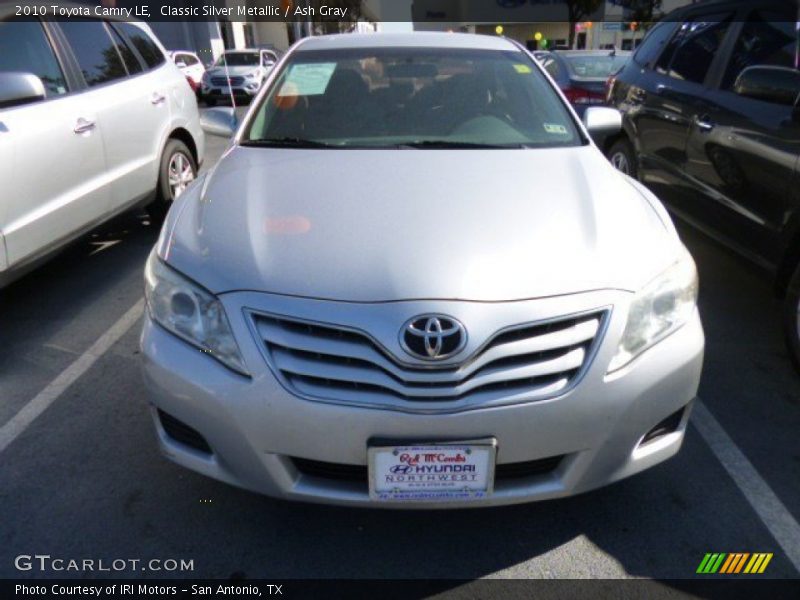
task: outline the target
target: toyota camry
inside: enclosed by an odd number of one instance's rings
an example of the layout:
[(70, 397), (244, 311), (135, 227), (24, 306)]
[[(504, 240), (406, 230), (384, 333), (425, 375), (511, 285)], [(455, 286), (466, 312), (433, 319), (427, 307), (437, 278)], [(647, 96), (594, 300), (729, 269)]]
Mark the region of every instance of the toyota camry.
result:
[(316, 37), (299, 42), (277, 65), (240, 124), (228, 108), (209, 109), (203, 118), (207, 133), (233, 137), (222, 159), (176, 199), (145, 269), (147, 308), (141, 340), (144, 372), (160, 447), (172, 461), (218, 480), (279, 498), (349, 505), (426, 508), (508, 504), (577, 494), (625, 478), (673, 456), (680, 449), (701, 372), (704, 338), (696, 303), (698, 284), (695, 266), (658, 199), (641, 184), (612, 168), (594, 142), (620, 129), (620, 115), (612, 108), (590, 107), (580, 121), (547, 74), (524, 48), (501, 37), (418, 33)]

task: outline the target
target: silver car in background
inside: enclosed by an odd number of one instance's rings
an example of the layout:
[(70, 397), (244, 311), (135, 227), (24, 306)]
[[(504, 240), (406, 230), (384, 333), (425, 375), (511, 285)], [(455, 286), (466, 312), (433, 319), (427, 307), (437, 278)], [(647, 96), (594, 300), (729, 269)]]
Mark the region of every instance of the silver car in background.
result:
[(0, 286), (12, 280), (67, 243), (114, 216), (139, 204), (148, 205), (152, 216), (163, 219), (171, 203), (195, 177), (203, 157), (204, 143), (196, 101), (186, 80), (144, 23), (89, 19), (56, 21), (10, 20), (11, 7), (0, 7), (0, 183)]
[(258, 49), (226, 50), (203, 74), (201, 82), (201, 96), (209, 106), (214, 106), (217, 102), (240, 99), (250, 99), (257, 94), (269, 73), (278, 60), (276, 53), (270, 50)]
[[(589, 107), (582, 124), (531, 54), (509, 40), (470, 34), (419, 34), (321, 37), (301, 41), (278, 65), (216, 167), (201, 178), (176, 202), (145, 269), (147, 309), (141, 340), (144, 375), (151, 394), (153, 418), (163, 453), (179, 464), (222, 481), (276, 497), (313, 502), (400, 508), (487, 506), (567, 496), (620, 480), (673, 456), (681, 445), (701, 372), (704, 338), (696, 303), (696, 269), (660, 202), (643, 186), (613, 169), (590, 139), (619, 129), (620, 114), (609, 108)], [(204, 119), (209, 132), (234, 135), (231, 109), (214, 109)]]

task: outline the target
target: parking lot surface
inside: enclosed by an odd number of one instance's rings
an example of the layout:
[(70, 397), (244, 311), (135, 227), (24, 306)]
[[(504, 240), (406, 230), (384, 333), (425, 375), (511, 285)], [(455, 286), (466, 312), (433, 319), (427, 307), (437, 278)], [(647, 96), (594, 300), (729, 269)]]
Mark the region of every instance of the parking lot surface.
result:
[[(19, 572), (13, 564), (19, 554), (45, 554), (66, 558), (191, 559), (193, 573), (151, 572), (145, 576), (324, 578), (618, 577), (691, 578), (706, 552), (774, 552), (765, 577), (796, 578), (800, 567), (800, 536), (795, 538), (800, 509), (800, 377), (792, 369), (780, 335), (779, 302), (773, 297), (769, 276), (688, 227), (680, 226), (681, 235), (698, 263), (701, 283), (700, 306), (707, 337), (705, 368), (700, 388), (701, 404), (680, 455), (666, 463), (613, 486), (570, 499), (488, 510), (404, 512), (344, 509), (273, 501), (208, 479), (173, 465), (159, 455), (139, 370), (138, 354), (143, 264), (159, 233), (143, 214), (131, 213), (103, 227), (0, 293), (0, 577), (76, 576), (61, 572)], [(206, 169), (221, 155), (226, 141), (210, 137)], [(137, 571), (114, 575), (141, 576)]]

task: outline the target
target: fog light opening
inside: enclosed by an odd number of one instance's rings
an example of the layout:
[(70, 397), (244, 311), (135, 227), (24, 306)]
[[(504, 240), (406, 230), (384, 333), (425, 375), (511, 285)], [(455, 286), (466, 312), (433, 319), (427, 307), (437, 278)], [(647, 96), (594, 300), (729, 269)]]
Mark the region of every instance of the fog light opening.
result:
[(197, 431), (173, 416), (159, 409), (158, 414), (161, 425), (168, 437), (174, 441), (180, 444), (207, 455), (212, 455), (213, 453), (206, 439)]
[(645, 434), (639, 444), (640, 447), (652, 442), (678, 430), (681, 424), (686, 407), (684, 407), (670, 415), (661, 421)]

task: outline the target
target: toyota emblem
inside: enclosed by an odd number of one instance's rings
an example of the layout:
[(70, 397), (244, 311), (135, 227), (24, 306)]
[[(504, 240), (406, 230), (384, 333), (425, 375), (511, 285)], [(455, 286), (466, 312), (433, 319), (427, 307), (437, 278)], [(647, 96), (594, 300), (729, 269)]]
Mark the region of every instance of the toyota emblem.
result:
[(406, 352), (415, 357), (430, 360), (441, 360), (457, 354), (463, 349), (467, 341), (467, 335), (464, 326), (454, 318), (445, 315), (433, 314), (415, 316), (405, 323), (400, 334), (401, 345)]

